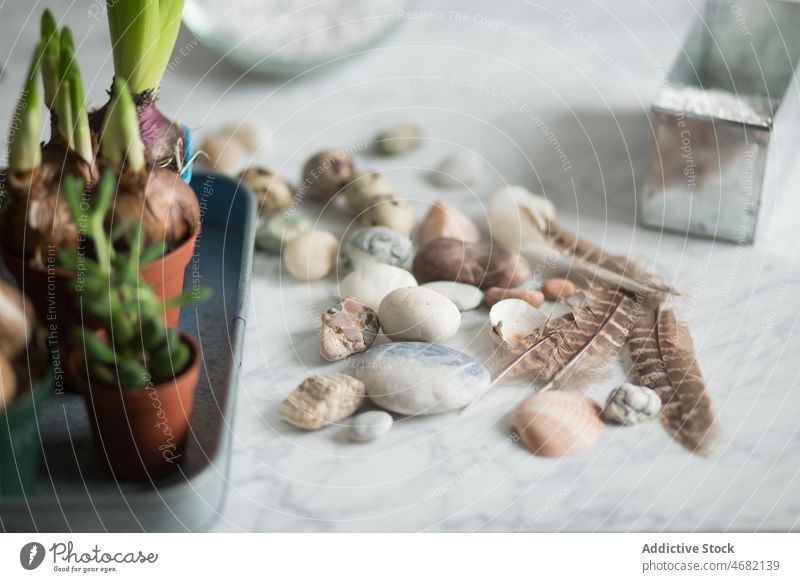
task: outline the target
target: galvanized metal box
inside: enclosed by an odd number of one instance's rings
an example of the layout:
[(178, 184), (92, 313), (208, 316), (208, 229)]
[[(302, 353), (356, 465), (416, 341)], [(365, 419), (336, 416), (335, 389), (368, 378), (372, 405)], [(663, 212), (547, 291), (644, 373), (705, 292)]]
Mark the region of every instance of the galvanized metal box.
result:
[(746, 244), (754, 242), (758, 225), (767, 222), (766, 215), (774, 216), (777, 204), (798, 156), (797, 135), (800, 131), (800, 118), (795, 107), (788, 107), (784, 114), (784, 100), (797, 99), (797, 81), (794, 74), (800, 55), (800, 2), (783, 0), (710, 0), (692, 30), (663, 87), (651, 105), (653, 136), (640, 202), (639, 216), (642, 223), (650, 227)]

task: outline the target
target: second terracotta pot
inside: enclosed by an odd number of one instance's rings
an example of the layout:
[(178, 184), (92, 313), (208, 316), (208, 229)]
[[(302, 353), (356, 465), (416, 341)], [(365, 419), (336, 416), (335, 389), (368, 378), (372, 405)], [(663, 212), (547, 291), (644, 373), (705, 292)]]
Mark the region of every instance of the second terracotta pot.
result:
[(67, 359), (67, 372), (71, 383), (83, 395), (100, 458), (115, 478), (126, 480), (139, 480), (154, 479), (175, 469), (182, 459), (192, 410), (195, 389), (198, 383), (201, 357), (198, 345), (192, 337), (181, 330), (181, 340), (190, 348), (192, 356), (185, 370), (172, 380), (140, 389), (121, 389), (115, 386), (90, 385), (86, 378), (82, 352), (72, 351)]
[[(13, 276), (19, 289), (32, 301), (41, 324), (49, 331), (54, 327), (58, 330), (66, 330), (73, 325), (82, 325), (81, 316), (75, 306), (75, 274), (60, 267), (56, 256), (48, 257), (47, 267), (34, 266), (27, 264), (15, 255), (3, 250), (2, 255), (6, 267)], [(145, 282), (149, 284), (158, 297), (163, 299), (174, 296), (182, 292), (186, 268), (192, 256), (197, 238), (196, 234), (162, 257), (143, 266), (140, 271)], [(164, 319), (167, 327), (175, 327), (179, 321), (180, 308), (173, 308), (165, 312)]]

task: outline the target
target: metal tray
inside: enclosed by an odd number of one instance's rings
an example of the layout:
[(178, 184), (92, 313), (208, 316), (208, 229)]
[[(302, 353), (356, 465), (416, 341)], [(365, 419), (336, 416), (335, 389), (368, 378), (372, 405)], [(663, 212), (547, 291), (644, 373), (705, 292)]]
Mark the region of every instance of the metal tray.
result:
[(196, 171), (191, 184), (200, 202), (203, 226), (194, 255), (186, 271), (185, 289), (197, 284), (213, 288), (213, 296), (199, 307), (182, 310), (179, 325), (199, 340), (204, 355), (200, 381), (196, 392), (188, 442), (181, 466), (170, 475), (153, 483), (115, 482), (99, 463), (84, 406), (79, 396), (71, 393), (58, 394), (51, 398), (40, 415), (40, 431), (43, 444), (43, 456), (34, 492), (30, 496), (0, 498), (0, 530), (11, 532), (31, 531), (52, 532), (204, 531), (214, 523), (224, 501), (230, 457), (233, 412), (240, 368), (249, 294), (255, 219), (255, 203), (251, 193), (227, 177)]

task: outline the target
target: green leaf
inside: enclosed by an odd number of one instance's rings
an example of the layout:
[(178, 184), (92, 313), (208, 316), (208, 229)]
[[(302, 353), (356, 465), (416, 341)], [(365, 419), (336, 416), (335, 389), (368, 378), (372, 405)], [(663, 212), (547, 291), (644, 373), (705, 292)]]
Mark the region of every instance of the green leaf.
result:
[(112, 94), (103, 122), (100, 138), (101, 154), (107, 160), (120, 165), (124, 164), (133, 171), (142, 171), (145, 167), (145, 148), (140, 136), (138, 117), (133, 99), (124, 80), (115, 78), (112, 88)]
[(107, 387), (114, 387), (116, 384), (116, 377), (106, 366), (98, 362), (89, 362), (89, 373), (92, 382), (96, 382)]
[(82, 80), (79, 69), (77, 65), (77, 61), (73, 59), (68, 68), (69, 85), (70, 95), (70, 102), (74, 120), (74, 126), (72, 137), (75, 150), (82, 159), (90, 163), (93, 158), (93, 153), (88, 116), (84, 95)]
[(30, 171), (39, 166), (41, 162), (40, 138), (42, 125), (42, 99), (39, 87), (39, 69), (43, 51), (43, 44), (40, 42), (33, 54), (26, 79), (24, 88), (17, 105), (19, 123), (17, 127), (12, 127), (12, 131), (9, 136), (9, 168), (15, 172), (25, 172)]
[(203, 302), (211, 296), (212, 290), (207, 287), (203, 287), (197, 290), (187, 290), (178, 295), (165, 300), (162, 302), (163, 311), (174, 307), (185, 307), (198, 304)]
[(116, 353), (109, 345), (98, 338), (92, 330), (81, 329), (77, 331), (81, 336), (85, 352), (90, 360), (96, 360), (105, 364), (115, 364), (118, 358)]
[(70, 148), (74, 148), (73, 134), (75, 113), (72, 108), (71, 89), (71, 82), (69, 72), (70, 66), (74, 59), (74, 45), (70, 29), (66, 26), (62, 31), (61, 35), (58, 71), (59, 85), (56, 94), (56, 106), (58, 126), (59, 131)]
[(139, 362), (132, 359), (122, 359), (117, 362), (117, 369), (120, 380), (120, 387), (125, 389), (138, 388), (142, 388), (148, 385), (148, 375), (146, 370)]
[(57, 23), (53, 14), (48, 8), (43, 13), (41, 25), (41, 39), (43, 43), (43, 53), (41, 66), (44, 85), (44, 97), (46, 105), (52, 108), (55, 106), (57, 89), (60, 81), (59, 69), (60, 49), (60, 35), (57, 28)]
[(165, 242), (159, 242), (151, 245), (143, 250), (140, 261), (142, 267), (143, 266), (163, 256), (168, 248)]

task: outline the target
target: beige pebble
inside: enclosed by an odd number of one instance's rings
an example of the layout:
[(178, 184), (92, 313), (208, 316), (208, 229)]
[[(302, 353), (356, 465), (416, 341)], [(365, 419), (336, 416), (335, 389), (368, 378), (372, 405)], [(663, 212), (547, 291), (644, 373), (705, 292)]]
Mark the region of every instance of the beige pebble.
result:
[(294, 277), (304, 280), (315, 280), (323, 278), (330, 273), (336, 261), (339, 242), (335, 236), (328, 232), (319, 230), (301, 234), (286, 244), (283, 253), (283, 260), (287, 269)]
[(238, 123), (230, 123), (221, 128), (219, 134), (230, 136), (237, 140), (250, 152), (254, 152), (259, 150), (263, 151), (268, 142), (268, 137), (271, 132), (271, 129), (268, 124), (252, 118)]
[(233, 139), (228, 135), (214, 135), (205, 139), (201, 145), (201, 149), (207, 157), (203, 159), (203, 164), (214, 170), (227, 174), (233, 174), (239, 166), (246, 154), (245, 148), (239, 140)]
[(537, 308), (541, 307), (544, 300), (543, 292), (525, 289), (508, 289), (500, 287), (491, 287), (484, 292), (484, 302), (490, 307), (502, 300), (507, 299), (520, 299)]
[(575, 294), (576, 290), (574, 283), (566, 279), (558, 279), (556, 278), (545, 281), (542, 287), (542, 291), (545, 298), (552, 301), (562, 298), (568, 298)]

